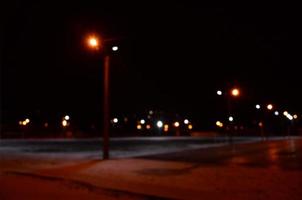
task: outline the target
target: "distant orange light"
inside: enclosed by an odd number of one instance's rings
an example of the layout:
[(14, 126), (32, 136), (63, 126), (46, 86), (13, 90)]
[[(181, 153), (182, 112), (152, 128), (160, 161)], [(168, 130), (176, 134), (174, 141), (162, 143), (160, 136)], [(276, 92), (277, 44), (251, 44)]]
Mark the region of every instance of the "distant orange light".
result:
[(68, 124), (67, 120), (63, 120), (62, 123), (63, 128), (64, 127), (68, 126)]
[(147, 130), (151, 129), (151, 125), (147, 124), (146, 127), (146, 129), (149, 129)]
[(141, 130), (142, 129), (142, 125), (140, 124), (138, 124), (137, 127), (138, 130)]
[(169, 129), (169, 126), (170, 125), (166, 124), (164, 126), (164, 130), (166, 133)]
[(221, 128), (223, 127), (223, 123), (219, 121), (217, 121), (216, 123), (216, 127), (217, 126)]
[(87, 43), (89, 47), (94, 49), (98, 49), (100, 45), (99, 39), (95, 36), (90, 36), (89, 38), (88, 36)]
[(188, 125), (188, 129), (191, 130), (193, 129), (193, 127), (190, 123), (190, 125)]
[(238, 97), (236, 96), (239, 96), (240, 92), (239, 89), (235, 88), (234, 89), (233, 88), (231, 92), (232, 96)]
[(259, 127), (263, 127), (263, 123), (261, 122), (258, 123)]

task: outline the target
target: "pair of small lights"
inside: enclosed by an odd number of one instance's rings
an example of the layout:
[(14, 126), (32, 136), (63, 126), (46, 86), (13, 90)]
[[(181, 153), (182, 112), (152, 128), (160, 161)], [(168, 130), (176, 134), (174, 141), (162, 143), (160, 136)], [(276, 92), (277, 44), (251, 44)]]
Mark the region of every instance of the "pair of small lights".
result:
[[(231, 90), (231, 95), (235, 97), (239, 96), (240, 94), (240, 90), (237, 88), (235, 88)], [(217, 90), (216, 94), (217, 92), (217, 95), (221, 96), (223, 93), (221, 90)]]
[(285, 112), (284, 110), (283, 115), (289, 119), (290, 120), (297, 119), (298, 117), (298, 115), (296, 114), (292, 115), (286, 111)]
[[(98, 49), (100, 45), (99, 43), (100, 43), (98, 39), (96, 37), (92, 36), (93, 37), (88, 38), (88, 45), (93, 48), (96, 49)], [(112, 46), (112, 51), (118, 51), (119, 47), (118, 49), (118, 46)]]
[[(268, 104), (267, 107), (268, 110), (272, 110), (273, 109), (273, 105), (272, 104)], [(257, 107), (255, 108), (259, 110), (261, 107), (258, 103), (255, 107)]]
[(19, 121), (19, 125), (25, 126), (29, 124), (30, 122), (31, 121), (27, 118), (23, 121)]
[(217, 126), (221, 128), (223, 127), (223, 123), (219, 121), (217, 121), (216, 123), (216, 127)]
[(69, 124), (68, 120), (69, 121), (70, 120), (70, 116), (69, 115), (65, 115), (61, 123), (63, 127), (67, 127)]

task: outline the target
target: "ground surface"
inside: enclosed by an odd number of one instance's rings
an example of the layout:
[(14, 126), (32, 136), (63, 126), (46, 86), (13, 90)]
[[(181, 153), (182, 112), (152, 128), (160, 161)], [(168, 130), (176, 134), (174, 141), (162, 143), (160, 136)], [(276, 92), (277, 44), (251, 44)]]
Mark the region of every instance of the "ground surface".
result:
[[(283, 139), (259, 141), (253, 140), (247, 143), (234, 144), (210, 143), (215, 146), (210, 147), (204, 142), (191, 141), (190, 145), (185, 142), (187, 148), (181, 148), (177, 152), (165, 149), (161, 152), (148, 149), (146, 153), (132, 154), (128, 152), (141, 150), (144, 146), (136, 147), (134, 141), (130, 146), (125, 157), (119, 152), (114, 159), (105, 161), (101, 160), (101, 156), (96, 151), (74, 151), (78, 148), (70, 144), (72, 151), (61, 151), (66, 144), (52, 141), (57, 150), (53, 150), (43, 143), (47, 150), (40, 152), (31, 150), (40, 148), (38, 144), (34, 147), (14, 142), (1, 142), (0, 153), (0, 199), (67, 199), (71, 198), (82, 199), (170, 199), (278, 199), (301, 199), (302, 193), (301, 187), (302, 183), (302, 138), (285, 138)], [(154, 140), (148, 144), (156, 149), (158, 141)], [(164, 143), (160, 142), (158, 149), (162, 147)], [(170, 139), (164, 139), (168, 144)], [(176, 144), (183, 144), (179, 140)]]

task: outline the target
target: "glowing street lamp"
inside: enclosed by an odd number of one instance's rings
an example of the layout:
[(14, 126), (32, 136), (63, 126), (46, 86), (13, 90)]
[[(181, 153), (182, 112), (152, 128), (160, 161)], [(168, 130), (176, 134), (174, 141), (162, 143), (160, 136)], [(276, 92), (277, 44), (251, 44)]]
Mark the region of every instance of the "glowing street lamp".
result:
[(94, 35), (89, 37), (88, 36), (87, 43), (90, 48), (96, 49), (99, 49), (99, 45), (100, 45), (99, 39), (95, 36)]
[(174, 121), (174, 127), (176, 127), (176, 128), (180, 126), (180, 124), (177, 120), (175, 123)]
[(217, 93), (217, 95), (221, 96), (222, 95), (222, 91), (220, 90), (218, 90)]
[(113, 121), (113, 123), (116, 123), (114, 124), (118, 123), (118, 118), (115, 118), (111, 121)]
[(255, 107), (257, 107), (255, 108), (259, 110), (261, 107), (258, 103)]
[(142, 125), (140, 124), (138, 124), (137, 127), (138, 130), (141, 130), (142, 129)]
[(240, 90), (237, 88), (235, 88), (231, 90), (231, 95), (235, 97), (239, 96), (240, 94)]
[(272, 110), (273, 109), (273, 105), (272, 104), (268, 104), (267, 107), (268, 110)]
[[(103, 75), (104, 82), (103, 85), (103, 99), (104, 97), (103, 104), (103, 110), (104, 114), (103, 121), (103, 159), (109, 159), (109, 137), (110, 119), (110, 115), (109, 92), (109, 88), (110, 78), (109, 80), (110, 69), (109, 65), (110, 61), (110, 57), (108, 53), (107, 54), (104, 46), (100, 45), (106, 41), (102, 40), (102, 41), (95, 35), (91, 35), (91, 36), (87, 38), (87, 46), (92, 49), (95, 50), (99, 50), (101, 47), (103, 52), (105, 52), (104, 58)], [(117, 51), (118, 47), (117, 46), (113, 46), (111, 50), (113, 51)]]
[(217, 121), (216, 123), (216, 127), (217, 126), (221, 128), (223, 127), (223, 123), (219, 121)]
[(118, 51), (118, 46), (113, 46), (112, 49), (112, 51)]
[(231, 122), (235, 121), (233, 120), (235, 119), (231, 116), (227, 119)]
[(63, 127), (67, 127), (68, 125), (68, 121), (64, 119), (63, 121), (62, 119), (62, 125)]
[(163, 126), (163, 122), (159, 120), (158, 122), (157, 120), (157, 126), (158, 128), (162, 128)]
[(289, 114), (288, 111), (284, 111), (283, 114), (285, 116), (287, 116)]

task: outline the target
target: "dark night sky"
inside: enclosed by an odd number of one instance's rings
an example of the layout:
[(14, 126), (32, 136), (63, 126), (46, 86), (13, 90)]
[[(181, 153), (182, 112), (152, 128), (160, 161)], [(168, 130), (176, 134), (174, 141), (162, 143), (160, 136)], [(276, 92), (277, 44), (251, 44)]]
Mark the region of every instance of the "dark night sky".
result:
[(159, 3), (153, 0), (136, 3), (112, 1), (82, 1), (81, 3), (57, 1), (14, 1), (1, 5), (2, 14), (1, 35), (1, 100), (3, 117), (22, 114), (36, 110), (48, 112), (62, 112), (69, 111), (84, 115), (101, 108), (102, 76), (100, 59), (83, 46), (83, 37), (90, 32), (97, 32), (108, 38), (119, 38), (120, 51), (112, 56), (112, 107), (114, 112), (133, 112), (151, 108), (160, 108), (177, 112), (189, 113), (198, 118), (202, 118), (215, 109), (216, 89), (238, 85), (242, 90), (242, 100), (252, 104), (257, 102), (264, 103), (271, 102), (290, 110), (302, 112), (299, 68), (302, 62), (299, 57), (300, 15), (296, 6), (292, 5), (204, 5), (187, 1), (181, 2)]

